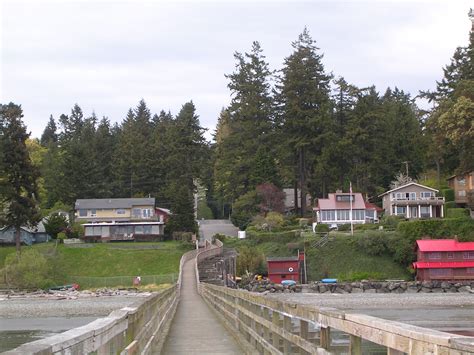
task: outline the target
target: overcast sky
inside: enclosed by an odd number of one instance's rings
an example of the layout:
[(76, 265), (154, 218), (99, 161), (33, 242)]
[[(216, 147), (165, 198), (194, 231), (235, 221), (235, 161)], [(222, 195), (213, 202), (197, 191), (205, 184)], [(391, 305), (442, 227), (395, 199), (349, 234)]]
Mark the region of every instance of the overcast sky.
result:
[(380, 92), (395, 86), (416, 95), (419, 90), (433, 89), (436, 81), (442, 78), (442, 67), (448, 63), (456, 47), (467, 45), (471, 25), (467, 13), (474, 2), (465, 0), (435, 1), (241, 1), (86, 1), (38, 1), (4, 0), (0, 2), (1, 22), (0, 103), (14, 102), (22, 105), (25, 122), (33, 137), (40, 137), (50, 115), (57, 119), (62, 112), (68, 114), (75, 103), (79, 104), (87, 116), (94, 110), (98, 117), (107, 116), (113, 123), (122, 121), (128, 109), (135, 106), (142, 97), (154, 114), (163, 109), (176, 115), (185, 102), (193, 99), (202, 125), (209, 128), (208, 139), (213, 131), (221, 108), (229, 103), (230, 95), (224, 75), (233, 72), (235, 63), (232, 53), (249, 51), (253, 40), (259, 40), (272, 69), (281, 69), (284, 58), (291, 54), (291, 45), (306, 25), (324, 55), (323, 62), (327, 71), (361, 87), (374, 84)]

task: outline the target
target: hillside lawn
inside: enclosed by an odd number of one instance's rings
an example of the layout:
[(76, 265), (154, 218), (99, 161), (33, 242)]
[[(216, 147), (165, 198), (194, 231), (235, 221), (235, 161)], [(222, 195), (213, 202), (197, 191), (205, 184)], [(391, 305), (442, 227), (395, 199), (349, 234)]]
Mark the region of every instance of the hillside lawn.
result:
[[(323, 278), (337, 278), (341, 280), (374, 279), (402, 279), (409, 280), (413, 278), (405, 267), (393, 261), (391, 257), (387, 256), (371, 256), (356, 248), (353, 242), (352, 238), (357, 238), (358, 232), (353, 237), (346, 233), (340, 233), (330, 232), (330, 240), (327, 244), (320, 248), (306, 247), (306, 257), (308, 276), (308, 280), (313, 281), (319, 280)], [(265, 257), (286, 256), (297, 256), (297, 250), (290, 250), (287, 245), (289, 240), (280, 241), (276, 238), (271, 241), (256, 242), (250, 238), (248, 239), (232, 239), (228, 237), (224, 241), (226, 247), (238, 248), (244, 246), (254, 248), (263, 253)], [(303, 250), (303, 237), (295, 238), (290, 242), (300, 246), (302, 252)], [(306, 245), (311, 245), (310, 240), (315, 240), (319, 237), (308, 237)], [(313, 233), (307, 233), (308, 236)]]
[[(114, 243), (92, 243), (73, 245), (59, 244), (56, 249), (54, 242), (39, 244), (31, 246), (22, 246), (23, 251), (29, 248), (35, 248), (49, 258), (55, 269), (56, 279), (66, 282), (70, 282), (72, 276), (103, 277), (149, 275), (161, 275), (178, 273), (180, 258), (191, 247), (175, 241), (164, 241), (166, 242)], [(15, 247), (0, 247), (0, 268), (4, 267), (4, 262), (7, 255), (15, 252)]]

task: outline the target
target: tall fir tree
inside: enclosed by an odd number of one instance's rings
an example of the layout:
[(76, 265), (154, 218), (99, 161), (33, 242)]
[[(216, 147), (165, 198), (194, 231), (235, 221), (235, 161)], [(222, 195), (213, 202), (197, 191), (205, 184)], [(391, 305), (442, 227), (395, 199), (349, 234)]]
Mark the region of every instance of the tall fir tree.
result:
[(4, 176), (0, 180), (1, 185), (0, 205), (4, 206), (0, 212), (0, 216), (2, 224), (12, 226), (15, 230), (15, 241), (18, 258), (21, 252), (21, 227), (26, 226), (35, 226), (40, 219), (40, 216), (36, 199), (38, 194), (37, 189), (37, 180), (39, 173), (31, 162), (26, 144), (29, 135), (22, 120), (23, 115), (21, 107), (10, 102), (7, 106), (0, 104), (0, 132), (2, 148), (2, 164)]
[[(320, 170), (324, 170), (317, 158), (322, 152), (327, 142), (327, 133), (332, 130), (331, 114), (330, 89), (329, 84), (332, 76), (326, 73), (322, 61), (323, 55), (318, 53), (318, 49), (308, 30), (305, 28), (296, 41), (292, 43), (293, 53), (285, 59), (277, 87), (277, 102), (279, 110), (279, 124), (284, 134), (288, 160), (292, 161), (290, 168), (295, 169), (295, 177), (294, 182), (298, 182), (298, 186), (301, 190), (300, 201), (301, 215), (305, 215), (307, 184), (307, 176), (319, 164)], [(320, 176), (321, 180), (324, 184), (324, 176)]]
[(51, 114), (48, 122), (44, 130), (40, 140), (42, 146), (46, 147), (50, 142), (56, 143), (58, 140), (57, 127), (54, 119), (52, 115)]

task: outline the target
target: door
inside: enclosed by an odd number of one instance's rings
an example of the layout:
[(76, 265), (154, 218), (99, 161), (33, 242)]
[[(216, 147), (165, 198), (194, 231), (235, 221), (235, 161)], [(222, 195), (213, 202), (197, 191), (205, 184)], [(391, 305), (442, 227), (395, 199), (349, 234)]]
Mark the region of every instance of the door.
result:
[(418, 218), (418, 207), (416, 206), (411, 206), (410, 209), (410, 217), (413, 218)]

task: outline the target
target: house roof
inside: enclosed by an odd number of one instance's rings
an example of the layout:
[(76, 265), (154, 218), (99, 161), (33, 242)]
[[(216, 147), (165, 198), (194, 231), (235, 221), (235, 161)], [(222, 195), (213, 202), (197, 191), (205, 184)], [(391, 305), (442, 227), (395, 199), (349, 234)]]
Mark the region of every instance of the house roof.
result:
[(382, 194), (379, 195), (379, 197), (383, 196), (390, 193), (406, 187), (411, 185), (415, 185), (421, 187), (435, 192), (439, 192), (439, 190), (431, 188), (427, 186), (419, 184), (414, 182), (410, 182), (410, 183), (400, 186), (391, 190), (387, 191)]
[(161, 211), (162, 211), (169, 215), (171, 215), (171, 210), (169, 209), (158, 207), (154, 208)]
[[(329, 193), (327, 199), (318, 199), (318, 206), (314, 209), (319, 210), (326, 210), (351, 209), (351, 202), (344, 202), (336, 201), (336, 195), (342, 195), (349, 196), (351, 193)], [(352, 209), (365, 209), (366, 205), (363, 198), (361, 193), (352, 193), (354, 196), (354, 201), (352, 204)]]
[(365, 208), (371, 210), (377, 210), (375, 211), (380, 212), (384, 211), (384, 209), (380, 207), (375, 204), (371, 203), (367, 201), (365, 201)]
[(299, 261), (299, 260), (298, 256), (291, 256), (289, 257), (267, 257), (267, 261), (274, 262), (280, 262), (295, 261)]
[(80, 199), (76, 200), (75, 207), (76, 210), (81, 209), (109, 209), (126, 208), (130, 208), (134, 206), (146, 206), (155, 205), (155, 198), (117, 198), (115, 199)]
[(459, 242), (454, 239), (447, 239), (441, 240), (417, 240), (417, 245), (419, 250), (423, 252), (442, 252), (463, 251), (474, 251), (474, 242)]
[(414, 262), (412, 266), (416, 269), (418, 269), (443, 268), (461, 268), (474, 267), (474, 261), (463, 261), (461, 262)]

